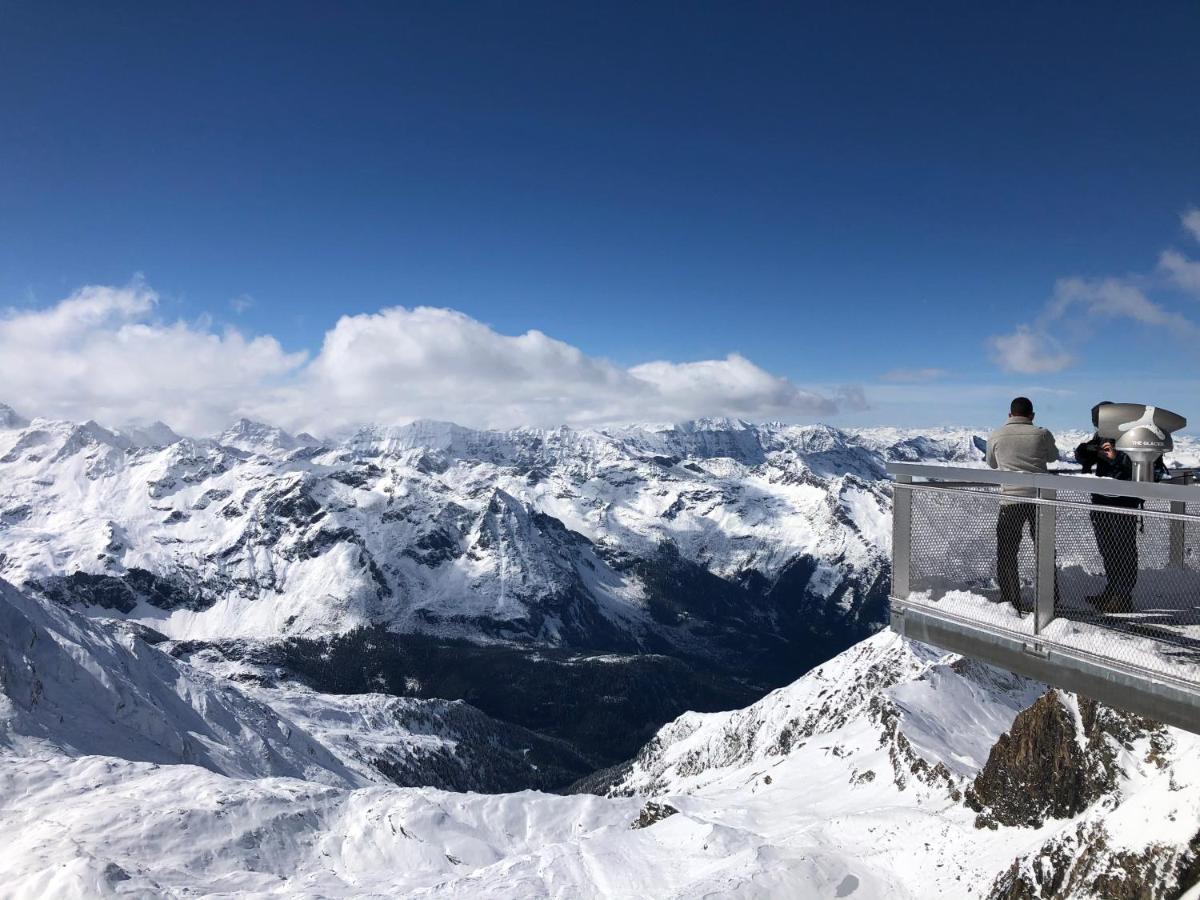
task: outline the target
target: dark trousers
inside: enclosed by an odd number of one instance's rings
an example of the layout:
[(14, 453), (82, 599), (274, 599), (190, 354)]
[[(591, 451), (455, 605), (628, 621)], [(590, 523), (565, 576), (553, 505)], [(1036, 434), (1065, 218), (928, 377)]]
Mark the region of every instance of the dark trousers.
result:
[(1002, 600), (1020, 609), (1020, 582), (1017, 557), (1026, 526), (1032, 540), (1036, 540), (1036, 505), (1032, 503), (1006, 502), (1000, 505), (996, 530), (997, 548), (997, 576)]
[(1138, 557), (1137, 536), (1138, 516), (1131, 514), (1093, 510), (1090, 515), (1098, 547), (1103, 560), (1107, 582), (1106, 592), (1130, 600), (1136, 583), (1138, 570)]

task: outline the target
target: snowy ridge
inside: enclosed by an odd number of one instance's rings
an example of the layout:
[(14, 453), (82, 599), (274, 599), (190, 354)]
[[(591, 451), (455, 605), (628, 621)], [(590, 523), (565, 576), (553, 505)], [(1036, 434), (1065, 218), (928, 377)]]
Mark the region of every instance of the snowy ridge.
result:
[(741, 779), (747, 767), (773, 767), (810, 741), (845, 728), (850, 722), (870, 723), (882, 744), (895, 737), (897, 723), (908, 744), (931, 766), (941, 765), (956, 777), (974, 776), (985, 762), (988, 750), (1020, 710), (1031, 704), (1044, 689), (1042, 685), (903, 639), (887, 630), (855, 646), (786, 687), (776, 690), (746, 709), (723, 713), (687, 714), (664, 727), (635, 760), (627, 774), (609, 790), (614, 794), (692, 791), (728, 778)]
[[(882, 478), (885, 452), (865, 438), (819, 426), (756, 426), (714, 419), (669, 428), (579, 432), (570, 429), (481, 432), (445, 423), (421, 422), (399, 428), (365, 427), (343, 441), (324, 446), (245, 420), (215, 439), (179, 438), (161, 427), (126, 433), (101, 426), (37, 420), (0, 432), (0, 576), (103, 615), (122, 615), (180, 639), (331, 634), (370, 624), (476, 639), (615, 650), (667, 642), (692, 646), (695, 640), (672, 631), (680, 616), (655, 616), (641, 560), (654, 559), (667, 542), (689, 563), (728, 581), (756, 574), (760, 593), (803, 560), (807, 577), (770, 603), (815, 605), (837, 595), (833, 616), (864, 616), (860, 627), (878, 627), (881, 610), (862, 607), (884, 570), (889, 490)], [(958, 456), (963, 442), (955, 437), (940, 455)], [(760, 631), (776, 613), (763, 609)]]
[(492, 719), (462, 701), (426, 700), (377, 694), (335, 695), (279, 687), (275, 688), (247, 687), (246, 692), (299, 726), (359, 776), (362, 781), (492, 793), (516, 791), (532, 785), (550, 789), (591, 768), (570, 746)]
[[(279, 778), (235, 780), (189, 766), (156, 766), (103, 757), (0, 756), (0, 830), (7, 842), (0, 870), (13, 897), (271, 893), (328, 897), (381, 896), (679, 898), (710, 895), (894, 898), (1110, 897), (1112, 884), (1139, 884), (1154, 898), (1176, 894), (1193, 863), (1200, 820), (1200, 738), (1155, 727), (1051, 693), (1021, 711), (1040, 686), (912, 644), (894, 635), (879, 635), (746, 710), (672, 722), (642, 756), (623, 790), (652, 790), (654, 797), (555, 796), (528, 792), (492, 796), (385, 787), (350, 789)], [(1020, 781), (1046, 771), (1041, 755), (1023, 769), (1015, 743), (1063, 741), (1057, 752), (1087, 746), (1094, 761), (1079, 789), (1063, 794)], [(988, 780), (1000, 776), (1015, 785), (1010, 793), (989, 793)], [(1025, 807), (992, 809), (987, 801), (1012, 795)], [(778, 739), (791, 724), (797, 736), (783, 747)], [(1038, 813), (1030, 823), (1009, 824), (1032, 810)]]
[(23, 754), (58, 752), (73, 755), (100, 755), (165, 764), (192, 763), (226, 775), (244, 778), (283, 775), (342, 785), (362, 783), (319, 743), (266, 706), (249, 698), (231, 686), (170, 657), (151, 646), (133, 629), (96, 623), (21, 595), (7, 583), (0, 582), (0, 628), (5, 637), (0, 647), (0, 745)]
[(214, 665), (211, 672), (174, 658), (161, 650), (163, 637), (131, 623), (90, 619), (25, 595), (0, 581), (0, 748), (23, 755), (96, 755), (163, 764), (194, 764), (234, 778), (285, 776), (343, 786), (388, 783), (441, 786), (449, 789), (493, 791), (569, 781), (589, 768), (571, 748), (515, 726), (495, 721), (465, 703), (367, 694), (342, 696), (236, 682), (240, 673)]
[[(10, 416), (0, 435), (0, 576), (103, 614), (126, 616), (179, 639), (331, 634), (370, 624), (474, 639), (613, 650), (694, 640), (670, 630), (679, 616), (655, 616), (643, 565), (669, 543), (689, 564), (764, 595), (783, 579), (786, 594), (762, 599), (758, 633), (799, 604), (807, 618), (831, 616), (856, 640), (883, 622), (880, 601), (867, 599), (885, 571), (891, 497), (883, 466), (889, 458), (981, 465), (981, 433), (948, 429), (930, 433), (702, 420), (675, 426), (645, 426), (596, 431), (518, 429), (491, 433), (438, 422), (361, 429), (342, 441), (325, 444), (244, 419), (215, 439), (180, 438), (160, 423), (139, 431)], [(1197, 455), (1183, 438), (1176, 459)]]

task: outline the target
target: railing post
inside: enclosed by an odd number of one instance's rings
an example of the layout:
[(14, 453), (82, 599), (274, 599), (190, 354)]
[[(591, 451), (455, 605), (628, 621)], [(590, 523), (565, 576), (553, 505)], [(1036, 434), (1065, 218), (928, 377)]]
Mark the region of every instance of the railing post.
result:
[[(1035, 545), (1036, 569), (1036, 606), (1034, 620), (1034, 634), (1040, 633), (1055, 617), (1056, 585), (1057, 578), (1056, 565), (1056, 506), (1046, 503), (1037, 504), (1037, 531)], [(1038, 499), (1056, 500), (1056, 491), (1052, 489), (1038, 488)]]
[[(1185, 521), (1178, 519), (1172, 519), (1169, 524), (1169, 541), (1170, 545), (1169, 560), (1169, 567), (1183, 569), (1185, 564), (1184, 560), (1185, 550)], [(1171, 500), (1170, 505), (1170, 512), (1174, 514), (1186, 514), (1186, 502)]]
[(905, 475), (897, 475), (893, 493), (892, 566), (892, 583), (891, 596), (901, 600), (907, 600), (910, 591), (911, 537), (912, 477)]

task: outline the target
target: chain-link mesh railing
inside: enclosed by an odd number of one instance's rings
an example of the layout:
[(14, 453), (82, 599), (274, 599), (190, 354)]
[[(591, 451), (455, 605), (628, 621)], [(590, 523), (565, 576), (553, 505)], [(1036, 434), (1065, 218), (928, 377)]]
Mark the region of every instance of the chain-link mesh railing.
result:
[[(1044, 490), (1040, 498), (1025, 498), (1002, 494), (999, 486), (975, 483), (898, 483), (896, 494), (908, 493), (908, 502), (897, 502), (898, 529), (907, 525), (907, 595), (898, 600), (1000, 631), (1083, 652), (1131, 667), (1200, 683), (1200, 488), (1182, 488), (1179, 500), (1101, 496), (1073, 489)], [(1069, 489), (1071, 479), (1058, 478)]]

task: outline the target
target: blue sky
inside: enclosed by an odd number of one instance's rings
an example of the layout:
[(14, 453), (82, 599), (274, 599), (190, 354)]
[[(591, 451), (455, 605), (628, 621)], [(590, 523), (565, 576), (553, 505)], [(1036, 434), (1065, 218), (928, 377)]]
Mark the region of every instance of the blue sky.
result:
[[(0, 297), (14, 341), (83, 285), (127, 286), (139, 272), (153, 309), (119, 313), (149, 327), (274, 338), (281, 353), (317, 355), (338, 318), (420, 306), (452, 308), (508, 337), (534, 329), (624, 370), (645, 362), (722, 360), (732, 353), (833, 405), (746, 402), (746, 414), (909, 425), (992, 422), (1009, 393), (1031, 392), (1052, 424), (1082, 426), (1097, 399), (1156, 401), (1200, 420), (1196, 344), (1200, 289), (1191, 290), (1200, 245), (1180, 218), (1200, 204), (1200, 8), (1195, 3), (1129, 4), (787, 4), (199, 4), (0, 2)], [(75, 411), (61, 396), (8, 375), (30, 399)], [(77, 335), (30, 364), (74, 354), (90, 337)], [(265, 376), (273, 388), (296, 377), (282, 361)], [(704, 407), (688, 381), (689, 403), (665, 404), (662, 414)], [(927, 383), (895, 382), (895, 371), (920, 372)], [(867, 404), (845, 401), (844, 385), (860, 387)], [(444, 418), (463, 418), (448, 391)]]

